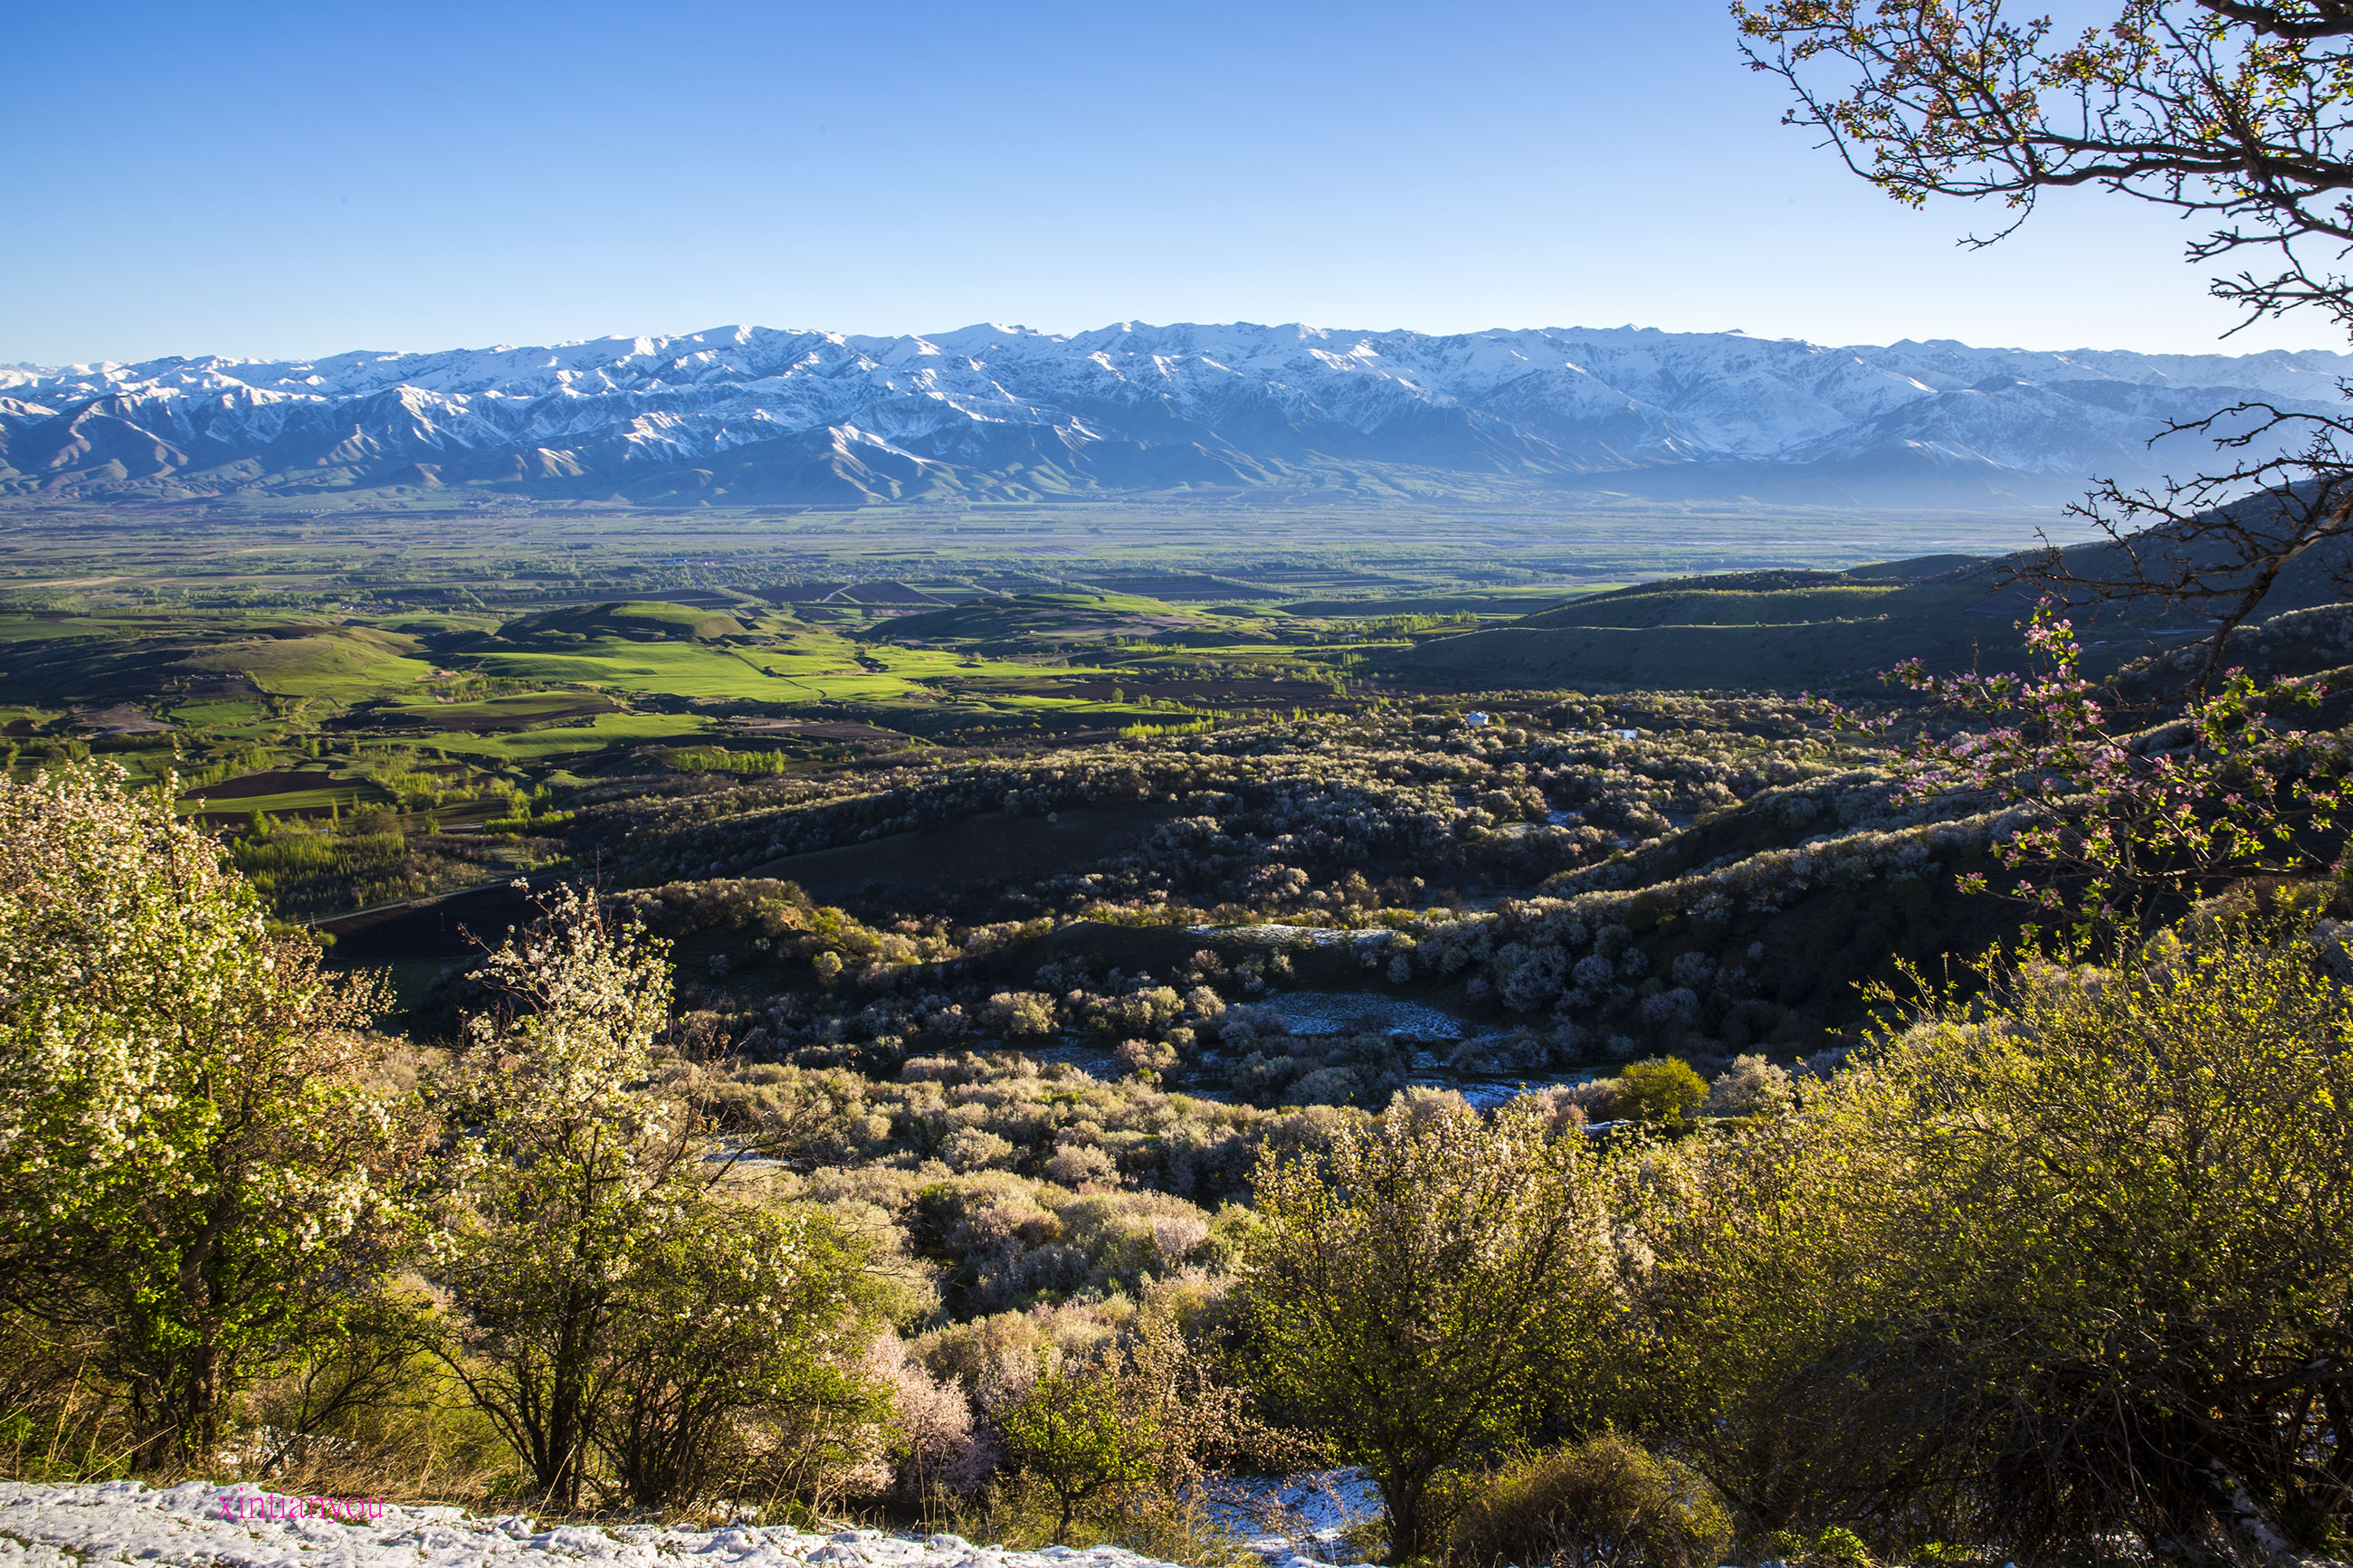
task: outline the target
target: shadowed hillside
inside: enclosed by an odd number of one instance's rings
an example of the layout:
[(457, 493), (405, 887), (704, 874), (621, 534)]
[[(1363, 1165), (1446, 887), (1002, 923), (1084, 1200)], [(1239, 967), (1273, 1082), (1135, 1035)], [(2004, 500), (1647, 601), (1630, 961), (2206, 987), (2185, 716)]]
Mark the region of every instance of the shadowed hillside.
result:
[[(1430, 640), (1384, 658), (1382, 668), (1400, 677), (1490, 686), (1565, 687), (1584, 689), (1853, 689), (1876, 688), (1879, 673), (1909, 658), (1940, 669), (2016, 668), (2025, 657), (2019, 629), (2040, 596), (2034, 588), (2004, 581), (2023, 557), (1968, 557), (1946, 554), (1864, 565), (1843, 572), (1766, 571), (1668, 579), (1595, 595), (1461, 636)], [(2079, 596), (2067, 612), (2080, 630), (2088, 671), (2111, 670), (2141, 658), (2162, 656), (2211, 629), (2213, 622), (2198, 607), (2166, 613), (2145, 605), (2129, 611)], [(2263, 605), (2267, 616), (2337, 603), (2347, 597), (2345, 550), (2317, 550), (2290, 564)], [(2103, 542), (2072, 547), (2063, 553), (2068, 571), (2086, 579), (2119, 574), (2122, 548)]]

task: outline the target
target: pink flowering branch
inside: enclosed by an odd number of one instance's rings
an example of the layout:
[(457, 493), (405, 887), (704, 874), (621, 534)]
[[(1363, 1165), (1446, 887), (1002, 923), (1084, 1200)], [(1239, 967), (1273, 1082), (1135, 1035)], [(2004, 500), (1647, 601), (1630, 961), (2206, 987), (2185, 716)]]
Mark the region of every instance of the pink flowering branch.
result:
[[(2317, 704), (2325, 689), (2284, 677), (2260, 683), (2240, 669), (2227, 670), (2218, 689), (2190, 699), (2172, 721), (2137, 731), (2125, 728), (2081, 668), (2082, 654), (2071, 625), (2044, 602), (2024, 628), (2026, 646), (2040, 668), (2026, 673), (1936, 675), (1914, 658), (1888, 676), (1961, 719), (1965, 727), (1944, 739), (1923, 735), (1898, 756), (1898, 804), (1975, 795), (2010, 809), (2016, 827), (1993, 846), (1996, 857), (2016, 878), (2011, 892), (2043, 910), (2107, 919), (2160, 891), (2191, 897), (2224, 878), (2316, 870), (2314, 841), (2332, 833), (2349, 791), (2336, 746), (2276, 722), (2274, 711)], [(1965, 890), (1986, 891), (1988, 878), (1978, 873), (1960, 879)]]

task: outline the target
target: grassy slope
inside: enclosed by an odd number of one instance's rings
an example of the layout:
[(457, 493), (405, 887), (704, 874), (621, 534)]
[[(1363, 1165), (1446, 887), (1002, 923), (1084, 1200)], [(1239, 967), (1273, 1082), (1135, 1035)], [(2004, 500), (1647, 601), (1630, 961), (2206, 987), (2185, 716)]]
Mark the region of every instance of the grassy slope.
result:
[(1195, 612), (1137, 595), (1037, 593), (983, 599), (952, 608), (896, 617), (872, 634), (900, 639), (966, 641), (984, 647), (1028, 641), (1106, 635), (1131, 635), (1192, 625), (1198, 619)]
[(410, 690), (435, 672), (431, 662), (412, 657), (420, 647), (413, 637), (362, 626), (336, 626), (306, 637), (261, 638), (233, 642), (182, 660), (189, 670), (244, 674), (270, 695), (322, 698), (339, 702), (353, 702), (381, 694)]
[(575, 691), (544, 691), (508, 695), (474, 701), (385, 705), (371, 710), (370, 717), (376, 722), (441, 730), (493, 732), (540, 727), (614, 710), (613, 700), (599, 694)]
[(777, 678), (726, 650), (691, 643), (668, 644), (598, 638), (563, 652), (497, 651), (452, 656), (451, 662), (503, 679), (604, 685), (628, 691), (707, 698), (790, 700), (792, 697), (776, 689)]
[(284, 788), (264, 795), (219, 795), (208, 791), (182, 796), (177, 808), (184, 814), (202, 813), (219, 820), (234, 820), (257, 811), (275, 816), (326, 813), (331, 807), (347, 813), (365, 807), (388, 804), (392, 798), (364, 776), (343, 776), (318, 770), (314, 786)]
[(435, 736), (431, 743), (442, 752), (496, 763), (536, 762), (563, 757), (575, 757), (611, 747), (682, 742), (710, 738), (719, 731), (709, 719), (685, 715), (605, 713), (586, 724), (492, 734), (456, 733)]
[(1393, 672), (1493, 686), (1520, 685), (1588, 689), (1789, 689), (1871, 684), (1877, 672), (1913, 656), (1946, 667), (2012, 659), (2020, 644), (2013, 624), (2028, 607), (2016, 593), (1991, 596), (1989, 572), (1968, 568), (1906, 585), (1858, 581), (1839, 574), (1780, 573), (1669, 581), (1598, 595), (1500, 626), (1427, 642), (1381, 661)]
[(372, 696), (409, 692), (433, 670), (414, 637), (360, 626), (280, 626), (256, 628), (227, 625), (172, 637), (151, 634), (176, 628), (153, 621), (95, 636), (80, 635), (18, 643), (9, 649), (5, 680), (8, 696), (16, 700), (94, 701), (147, 698), (185, 682), (243, 676), (271, 695), (355, 701)]
[(1625, 591), (1603, 595), (1522, 617), (1516, 624), (1526, 626), (1638, 628), (1666, 626), (1764, 626), (1873, 618), (1886, 614), (1890, 599), (1900, 600), (1908, 591), (1891, 584), (1799, 586), (1777, 591), (1675, 590), (1663, 592)]
[(563, 635), (591, 638), (641, 638), (681, 637), (702, 641), (743, 633), (747, 629), (732, 616), (662, 601), (623, 601), (548, 610), (529, 616), (502, 628), (501, 635), (518, 640), (534, 636)]

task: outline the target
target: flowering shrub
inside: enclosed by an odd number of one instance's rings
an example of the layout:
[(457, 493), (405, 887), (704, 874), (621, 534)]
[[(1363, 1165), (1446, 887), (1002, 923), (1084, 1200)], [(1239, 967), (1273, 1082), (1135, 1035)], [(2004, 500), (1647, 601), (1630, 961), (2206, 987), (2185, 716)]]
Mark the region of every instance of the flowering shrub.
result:
[[(2177, 717), (2137, 732), (2121, 729), (2095, 683), (2084, 676), (2072, 624), (2039, 606), (2026, 629), (2026, 645), (2046, 666), (2035, 674), (1933, 675), (1915, 661), (1897, 667), (1898, 679), (1972, 722), (1957, 733), (1925, 741), (1899, 760), (1900, 797), (1915, 802), (1961, 795), (1989, 800), (2010, 812), (1994, 852), (2015, 875), (2014, 892), (2044, 909), (2117, 917), (2158, 890), (2191, 894), (2230, 876), (2309, 869), (2348, 800), (2342, 742), (2279, 725), (2277, 711), (2317, 703), (2322, 689), (2285, 676), (2261, 683), (2242, 670), (2228, 671), (2218, 692), (2190, 696)], [(1982, 889), (1986, 878), (1973, 873), (1967, 885)]]
[(729, 1451), (749, 1415), (790, 1405), (797, 1423), (828, 1412), (854, 1416), (870, 1397), (836, 1365), (862, 1342), (861, 1250), (815, 1210), (748, 1207), (713, 1191), (723, 1172), (690, 1102), (649, 1089), (656, 1043), (671, 1023), (667, 948), (583, 890), (564, 888), (484, 963), (481, 979), (491, 1003), (466, 1018), (459, 1057), (439, 1088), (460, 1132), (438, 1168), (441, 1189), (428, 1268), (455, 1310), (441, 1352), (454, 1374), (551, 1499), (576, 1505), (593, 1457), (602, 1455), (617, 1485), (641, 1507), (693, 1502), (759, 1457)]
[(340, 1341), (352, 1302), (383, 1283), (406, 1224), (405, 1170), (416, 1152), (410, 1106), (383, 1081), (387, 1043), (364, 1032), (385, 1002), (374, 986), (322, 973), (311, 943), (271, 933), (261, 900), (224, 866), (220, 847), (195, 825), (174, 816), (169, 790), (134, 795), (111, 765), (65, 764), (22, 784), (0, 777), (0, 1299), (83, 1343), (91, 1365), (133, 1410), (136, 1451), (150, 1461), (215, 1452), (235, 1398), (257, 1380)]

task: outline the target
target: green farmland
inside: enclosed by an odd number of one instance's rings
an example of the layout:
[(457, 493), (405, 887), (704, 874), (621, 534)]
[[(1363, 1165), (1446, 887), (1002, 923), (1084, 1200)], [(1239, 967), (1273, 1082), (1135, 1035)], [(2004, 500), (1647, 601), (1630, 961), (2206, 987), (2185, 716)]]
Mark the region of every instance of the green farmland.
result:
[[(716, 776), (815, 783), (848, 770), (1026, 753), (1511, 687), (1769, 686), (1866, 660), (1926, 613), (1956, 647), (1985, 629), (1953, 618), (1969, 594), (1861, 576), (1804, 581), (1790, 569), (1862, 558), (1852, 519), (1777, 517), (1772, 548), (1757, 554), (1744, 517), (1687, 518), (1669, 531), (1599, 517), (1549, 533), (1530, 519), (1293, 508), (1241, 520), (1180, 509), (1008, 509), (943, 530), (915, 513), (744, 515), (551, 513), (487, 535), (465, 516), (386, 515), (375, 525), (250, 512), (224, 524), (28, 504), (37, 521), (0, 546), (0, 740), (19, 773), (58, 757), (105, 755), (244, 843), (260, 834), (391, 834), (441, 846), (427, 859), (375, 866), (359, 882), (432, 889), (482, 876), (491, 844), (533, 842), (580, 802), (704, 787)], [(2022, 521), (1952, 518), (1936, 541), (1957, 550), (2015, 539)], [(1622, 585), (1674, 567), (1749, 566), (1752, 575)]]

